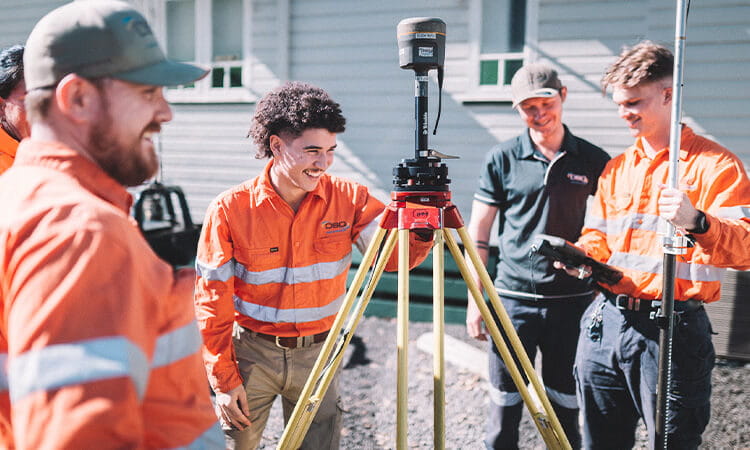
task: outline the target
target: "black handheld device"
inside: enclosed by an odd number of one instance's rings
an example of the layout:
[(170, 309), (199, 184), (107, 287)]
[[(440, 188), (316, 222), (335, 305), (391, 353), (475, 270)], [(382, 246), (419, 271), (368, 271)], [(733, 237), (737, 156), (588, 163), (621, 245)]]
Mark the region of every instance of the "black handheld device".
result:
[(574, 267), (585, 266), (591, 267), (593, 279), (600, 282), (611, 285), (617, 283), (623, 276), (622, 272), (609, 265), (599, 262), (588, 256), (576, 246), (564, 239), (559, 237), (543, 234), (537, 234), (532, 250), (554, 260), (560, 261), (566, 265)]
[(181, 188), (177, 186), (167, 186), (155, 181), (138, 193), (136, 202), (133, 207), (133, 214), (144, 236), (151, 247), (158, 256), (175, 267), (190, 266), (194, 264), (197, 251), (197, 247), (202, 225), (193, 223), (185, 196)]

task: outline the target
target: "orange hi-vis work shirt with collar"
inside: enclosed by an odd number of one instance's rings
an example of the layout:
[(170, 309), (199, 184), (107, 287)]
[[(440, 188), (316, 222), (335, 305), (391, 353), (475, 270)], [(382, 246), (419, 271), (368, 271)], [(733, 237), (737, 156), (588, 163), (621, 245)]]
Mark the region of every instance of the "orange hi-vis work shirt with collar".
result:
[[(91, 160), (59, 143), (24, 140), (19, 148), (15, 164), (0, 179), (0, 271), (3, 275), (0, 287), (0, 343), (7, 352), (2, 391), (10, 400), (10, 418), (7, 401), (1, 412), (3, 423), (11, 423), (17, 449), (67, 448), (223, 448), (223, 440), (210, 399), (200, 353), (201, 339), (196, 324), (192, 302), (193, 270), (175, 271), (152, 251), (128, 213), (133, 197)], [(2, 445), (13, 446), (5, 435)]]
[[(663, 236), (666, 230), (666, 221), (658, 217), (658, 198), (662, 185), (668, 185), (669, 148), (660, 150), (653, 159), (647, 157), (639, 138), (634, 145), (608, 163), (599, 180), (599, 185), (578, 243), (595, 259), (614, 265), (625, 273), (622, 280), (614, 286), (601, 285), (615, 294), (624, 294), (643, 299), (661, 299), (663, 286)], [(725, 268), (750, 269), (750, 183), (742, 163), (736, 156), (718, 144), (695, 134), (688, 126), (683, 126), (679, 159), (679, 189), (685, 191), (694, 206), (705, 213), (710, 226), (706, 233), (694, 235), (696, 243), (686, 254), (676, 256), (675, 300), (695, 299), (706, 302), (719, 300), (722, 275)]]
[[(346, 294), (346, 280), (351, 263), (353, 243), (363, 252), (378, 228), (378, 219), (384, 208), (384, 204), (369, 194), (367, 188), (354, 182), (324, 174), (315, 189), (306, 195), (296, 213), (276, 192), (271, 184), (269, 172), (273, 162), (272, 158), (262, 174), (219, 195), (208, 207), (198, 248), (195, 298), (198, 321), (204, 340), (204, 360), (212, 387), (219, 392), (226, 392), (242, 384), (231, 339), (234, 322), (252, 331), (275, 336), (309, 336), (330, 330)], [(432, 242), (419, 242), (410, 232), (410, 267), (415, 266), (425, 258), (431, 249)], [(398, 268), (397, 252), (393, 252), (385, 270)]]
[(7, 133), (4, 129), (0, 128), (0, 175), (4, 172), (13, 164), (19, 143), (9, 135)]

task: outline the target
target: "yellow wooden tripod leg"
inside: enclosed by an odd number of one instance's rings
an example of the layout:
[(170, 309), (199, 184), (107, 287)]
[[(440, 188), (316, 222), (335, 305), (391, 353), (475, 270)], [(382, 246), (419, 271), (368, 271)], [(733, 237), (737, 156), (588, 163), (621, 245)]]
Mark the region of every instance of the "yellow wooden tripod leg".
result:
[[(354, 330), (358, 324), (381, 276), (388, 260), (395, 246), (397, 235), (395, 230), (391, 230), (382, 252), (373, 270), (373, 274), (351, 316), (349, 313), (386, 233), (387, 229), (379, 228), (368, 247), (325, 342), (281, 437), (277, 449), (294, 450), (300, 447), (324, 395), (328, 388), (343, 357), (344, 350), (351, 339)], [(346, 333), (341, 334), (342, 325), (349, 316)], [(331, 360), (331, 354), (335, 355)]]
[(498, 349), (515, 384), (547, 446), (552, 449), (572, 449), (554, 412), (535, 371), (496, 292), (485, 266), (479, 257), (473, 242), (463, 226), (457, 229), (458, 234), (465, 246), (467, 253), (476, 272), (479, 276), (482, 284), (489, 297), (494, 310), (512, 347), (514, 352), (544, 409), (545, 413), (541, 413), (534, 402), (507, 346), (499, 331), (486, 304), (481, 300), (483, 297), (473, 278), (453, 236), (449, 233), (445, 233), (445, 240), (476, 303), (484, 320), (485, 325)]
[(434, 233), (433, 260), (433, 337), (434, 341), (433, 360), (433, 372), (434, 386), (433, 391), (434, 413), (434, 449), (439, 450), (445, 450), (445, 375), (444, 352), (444, 265), (444, 233), (443, 229), (436, 229)]
[(397, 403), (396, 407), (397, 425), (397, 450), (404, 450), (408, 449), (408, 344), (409, 306), (409, 229), (401, 229), (397, 231), (399, 236), (398, 249), (398, 280), (397, 313)]

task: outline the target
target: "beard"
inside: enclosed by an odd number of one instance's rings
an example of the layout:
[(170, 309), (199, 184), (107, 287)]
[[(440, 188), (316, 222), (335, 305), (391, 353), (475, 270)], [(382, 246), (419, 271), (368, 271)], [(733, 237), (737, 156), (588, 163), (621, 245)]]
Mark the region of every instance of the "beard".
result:
[(104, 108), (107, 114), (92, 126), (89, 139), (92, 156), (102, 169), (118, 182), (127, 187), (137, 186), (155, 175), (158, 169), (159, 163), (153, 148), (145, 152), (141, 149), (143, 133), (148, 131), (159, 132), (161, 126), (157, 123), (150, 123), (140, 134), (127, 141), (116, 137), (113, 128), (114, 121), (108, 108)]
[(21, 141), (20, 133), (16, 129), (10, 122), (4, 118), (0, 118), (0, 127), (13, 139), (19, 142)]

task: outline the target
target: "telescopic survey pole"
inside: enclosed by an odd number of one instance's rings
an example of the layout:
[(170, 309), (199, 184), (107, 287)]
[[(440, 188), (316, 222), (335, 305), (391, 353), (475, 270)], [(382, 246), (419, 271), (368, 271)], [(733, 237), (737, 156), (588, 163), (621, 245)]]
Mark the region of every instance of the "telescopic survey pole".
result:
[[(664, 237), (663, 288), (662, 304), (657, 314), (657, 323), (660, 327), (658, 375), (656, 409), (656, 449), (667, 449), (668, 436), (666, 432), (666, 421), (668, 412), (670, 387), (671, 383), (673, 333), (676, 317), (674, 310), (674, 292), (676, 268), (676, 255), (686, 253), (686, 237), (679, 235), (674, 225), (668, 222), (666, 236)], [(675, 46), (669, 156), (669, 167), (668, 186), (674, 189), (678, 188), (679, 170), (679, 155), (681, 140), (682, 89), (685, 34), (689, 0), (677, 0), (675, 34)]]

